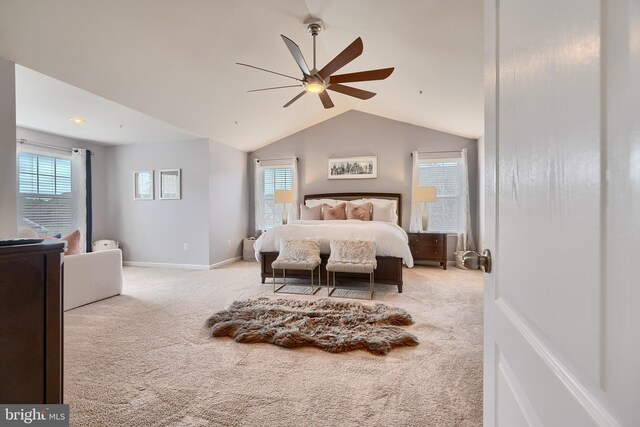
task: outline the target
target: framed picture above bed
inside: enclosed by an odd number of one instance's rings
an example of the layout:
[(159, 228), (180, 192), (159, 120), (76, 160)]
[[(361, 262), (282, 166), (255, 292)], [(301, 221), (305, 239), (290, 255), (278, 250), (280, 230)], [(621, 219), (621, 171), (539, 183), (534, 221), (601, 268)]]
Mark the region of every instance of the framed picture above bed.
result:
[(377, 156), (357, 156), (359, 157), (336, 158), (330, 158), (328, 161), (328, 179), (352, 179), (377, 178)]

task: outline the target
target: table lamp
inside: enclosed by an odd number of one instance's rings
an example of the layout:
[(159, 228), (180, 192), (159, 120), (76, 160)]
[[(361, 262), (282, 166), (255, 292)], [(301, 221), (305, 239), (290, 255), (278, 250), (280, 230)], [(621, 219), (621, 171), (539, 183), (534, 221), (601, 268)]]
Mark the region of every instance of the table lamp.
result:
[(418, 202), (425, 203), (425, 209), (423, 213), (421, 222), (422, 226), (422, 232), (427, 232), (428, 226), (428, 208), (426, 203), (436, 201), (437, 187), (416, 187), (414, 193), (414, 202)]
[(288, 221), (288, 216), (287, 203), (294, 203), (294, 194), (293, 190), (275, 190), (274, 198), (276, 203), (282, 203), (283, 207), (282, 224), (286, 225)]

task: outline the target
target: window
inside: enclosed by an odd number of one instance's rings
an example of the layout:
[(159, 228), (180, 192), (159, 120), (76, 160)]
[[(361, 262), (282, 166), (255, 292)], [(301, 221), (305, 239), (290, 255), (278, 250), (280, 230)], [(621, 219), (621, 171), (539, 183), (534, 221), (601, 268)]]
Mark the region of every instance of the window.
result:
[(263, 225), (264, 229), (269, 229), (282, 224), (283, 211), (283, 203), (275, 203), (274, 195), (276, 190), (293, 190), (293, 169), (289, 167), (287, 168), (264, 168), (264, 180), (263, 193), (264, 207), (263, 212), (264, 216), (263, 221)]
[(275, 203), (275, 192), (278, 190), (293, 190), (294, 197), (293, 202), (286, 205), (286, 212), (288, 219), (293, 220), (297, 218), (297, 158), (285, 158), (283, 159), (271, 159), (255, 160), (255, 178), (254, 182), (255, 212), (255, 231), (265, 231), (282, 224), (283, 215), (285, 215), (283, 203)]
[(30, 228), (41, 234), (47, 235), (66, 234), (71, 231), (72, 213), (71, 186), (71, 163), (69, 159), (25, 152), (18, 152), (18, 195), (19, 225)]
[(462, 198), (463, 178), (462, 162), (457, 159), (436, 159), (427, 161), (422, 160), (417, 164), (418, 170), (418, 177), (419, 186), (426, 187), (437, 187), (437, 198), (435, 202), (428, 203), (429, 218), (428, 225), (428, 231), (437, 232), (457, 233), (461, 231), (462, 218), (461, 207)]

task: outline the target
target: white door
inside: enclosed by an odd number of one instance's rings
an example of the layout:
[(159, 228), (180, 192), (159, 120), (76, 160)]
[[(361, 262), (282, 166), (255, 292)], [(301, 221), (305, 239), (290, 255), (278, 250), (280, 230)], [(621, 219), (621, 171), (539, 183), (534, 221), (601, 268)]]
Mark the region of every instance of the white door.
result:
[(485, 0), (486, 166), (486, 247), (493, 252), (493, 271), (485, 276), (485, 391), (484, 420), (486, 426), (640, 426), (640, 0)]

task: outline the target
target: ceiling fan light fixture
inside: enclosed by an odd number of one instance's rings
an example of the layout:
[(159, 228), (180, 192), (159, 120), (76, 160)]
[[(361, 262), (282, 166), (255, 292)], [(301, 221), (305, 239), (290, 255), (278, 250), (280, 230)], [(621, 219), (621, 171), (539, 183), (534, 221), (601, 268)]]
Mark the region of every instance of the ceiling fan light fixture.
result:
[(314, 82), (306, 84), (305, 89), (307, 92), (314, 93), (320, 93), (324, 91), (325, 89), (324, 85), (321, 84), (321, 83)]

